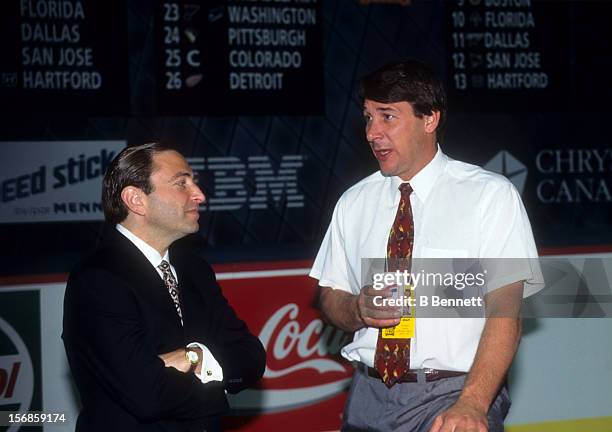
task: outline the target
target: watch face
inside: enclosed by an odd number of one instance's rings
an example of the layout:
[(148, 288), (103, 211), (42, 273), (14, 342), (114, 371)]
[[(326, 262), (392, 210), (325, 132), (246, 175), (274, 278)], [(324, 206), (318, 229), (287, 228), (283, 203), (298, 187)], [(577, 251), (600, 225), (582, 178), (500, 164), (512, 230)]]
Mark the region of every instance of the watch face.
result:
[(198, 352), (192, 351), (186, 351), (187, 357), (190, 362), (191, 363), (195, 365), (196, 364), (199, 362), (199, 357), (197, 353)]

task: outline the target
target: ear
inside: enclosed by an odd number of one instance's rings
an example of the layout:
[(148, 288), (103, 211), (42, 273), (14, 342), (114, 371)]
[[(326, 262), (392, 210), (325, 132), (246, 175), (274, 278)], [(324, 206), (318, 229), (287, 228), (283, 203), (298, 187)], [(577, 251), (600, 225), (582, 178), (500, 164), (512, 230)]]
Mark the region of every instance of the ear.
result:
[(132, 186), (128, 186), (123, 189), (121, 193), (121, 197), (123, 202), (129, 210), (129, 211), (141, 216), (145, 215), (146, 203), (146, 198), (144, 192), (140, 189), (136, 187)]
[(435, 133), (435, 132), (440, 120), (440, 112), (438, 111), (432, 111), (432, 115), (424, 115), (424, 128), (426, 133)]

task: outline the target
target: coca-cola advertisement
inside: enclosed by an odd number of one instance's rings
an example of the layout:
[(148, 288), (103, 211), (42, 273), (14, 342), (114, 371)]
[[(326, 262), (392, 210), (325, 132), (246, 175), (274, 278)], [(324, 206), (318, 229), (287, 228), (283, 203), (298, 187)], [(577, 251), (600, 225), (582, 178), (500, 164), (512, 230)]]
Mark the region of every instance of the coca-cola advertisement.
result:
[(259, 337), (267, 351), (267, 367), (263, 378), (257, 386), (230, 397), (232, 416), (226, 420), (226, 429), (245, 431), (262, 431), (277, 430), (282, 426), (298, 431), (327, 431), (339, 429), (346, 394), (353, 370), (352, 365), (340, 357), (340, 348), (348, 342), (350, 336), (323, 321), (316, 306), (317, 294), (316, 281), (307, 276), (310, 266), (306, 261), (265, 266), (259, 265), (255, 271), (249, 270), (245, 266), (217, 267), (217, 275), (225, 295), (237, 312), (248, 324), (251, 331)]

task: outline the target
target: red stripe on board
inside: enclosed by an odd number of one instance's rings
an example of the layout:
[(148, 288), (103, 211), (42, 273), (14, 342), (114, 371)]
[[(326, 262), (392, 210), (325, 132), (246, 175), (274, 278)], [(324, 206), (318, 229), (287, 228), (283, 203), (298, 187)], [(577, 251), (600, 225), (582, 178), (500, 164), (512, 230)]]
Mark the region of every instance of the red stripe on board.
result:
[(237, 263), (219, 264), (211, 265), (216, 273), (225, 273), (234, 272), (255, 271), (278, 270), (306, 268), (311, 268), (314, 260), (297, 260), (293, 261), (282, 261), (260, 262), (247, 262)]
[[(293, 261), (257, 262), (232, 263), (211, 265), (216, 273), (229, 273), (251, 271), (279, 270), (309, 268), (313, 265), (313, 260), (295, 260)], [(33, 275), (25, 275), (0, 277), (0, 286), (13, 285), (40, 284), (41, 283), (55, 283), (66, 282), (68, 278), (68, 273), (54, 273), (56, 274)]]
[[(295, 260), (291, 261), (250, 262), (217, 264), (212, 266), (216, 273), (222, 273), (254, 271), (297, 269), (309, 268), (313, 265), (313, 260)], [(58, 273), (54, 274), (34, 275), (27, 275), (0, 277), (0, 286), (66, 282), (68, 277), (68, 273)], [(539, 248), (539, 256), (556, 255), (571, 255), (601, 253), (612, 253), (612, 245), (591, 245), (589, 246), (581, 246), (546, 248)]]
[(0, 286), (13, 285), (42, 284), (45, 283), (55, 283), (66, 282), (68, 278), (68, 273), (57, 273), (53, 274), (33, 275), (14, 276), (0, 277)]
[(576, 246), (566, 247), (544, 248), (540, 248), (538, 251), (540, 256), (553, 255), (572, 255), (583, 254), (604, 253), (608, 253), (612, 252), (612, 245), (593, 245), (589, 246)]

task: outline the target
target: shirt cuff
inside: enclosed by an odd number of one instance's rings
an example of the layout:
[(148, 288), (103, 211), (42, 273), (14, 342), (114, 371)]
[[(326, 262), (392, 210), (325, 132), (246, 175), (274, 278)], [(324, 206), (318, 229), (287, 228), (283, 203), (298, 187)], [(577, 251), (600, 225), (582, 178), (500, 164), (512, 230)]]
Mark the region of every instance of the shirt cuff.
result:
[(197, 342), (193, 342), (187, 345), (188, 348), (200, 348), (202, 351), (202, 363), (201, 374), (195, 374), (200, 379), (202, 383), (207, 383), (213, 381), (223, 381), (223, 371), (220, 365), (206, 346)]

